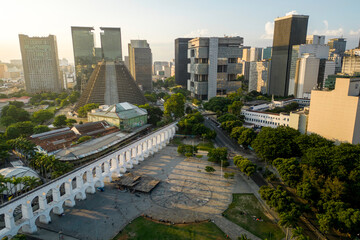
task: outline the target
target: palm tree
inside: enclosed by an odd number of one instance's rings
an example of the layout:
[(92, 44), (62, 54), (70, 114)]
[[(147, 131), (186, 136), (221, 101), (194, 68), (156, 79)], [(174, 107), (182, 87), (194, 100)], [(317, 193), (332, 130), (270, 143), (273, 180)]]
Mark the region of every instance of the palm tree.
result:
[(295, 239), (301, 235), (302, 235), (303, 231), (303, 228), (299, 227), (297, 227), (292, 230), (292, 234), (291, 238)]
[(286, 234), (286, 239), (288, 239), (288, 232), (289, 228), (295, 225), (296, 221), (296, 220), (292, 214), (288, 213), (281, 213), (280, 215), (280, 219), (278, 223), (281, 226), (286, 228), (287, 229)]

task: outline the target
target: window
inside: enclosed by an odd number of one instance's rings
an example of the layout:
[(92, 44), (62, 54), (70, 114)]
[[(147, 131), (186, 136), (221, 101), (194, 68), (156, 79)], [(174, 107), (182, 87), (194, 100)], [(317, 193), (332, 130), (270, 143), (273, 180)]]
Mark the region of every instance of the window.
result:
[(223, 72), (227, 72), (227, 65), (218, 65), (217, 72), (219, 73)]
[(236, 63), (237, 61), (237, 59), (235, 58), (228, 58), (228, 63)]

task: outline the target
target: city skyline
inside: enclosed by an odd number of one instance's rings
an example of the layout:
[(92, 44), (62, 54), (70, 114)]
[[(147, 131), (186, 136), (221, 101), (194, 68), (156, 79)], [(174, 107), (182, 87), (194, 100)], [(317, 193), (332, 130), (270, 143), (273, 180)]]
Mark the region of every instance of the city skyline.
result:
[[(10, 23), (3, 26), (3, 34), (0, 40), (1, 51), (0, 60), (7, 63), (10, 59), (21, 59), (20, 49), (17, 38), (19, 33), (31, 36), (46, 36), (50, 34), (54, 35), (58, 38), (59, 58), (66, 58), (73, 64), (73, 53), (71, 37), (71, 26), (86, 26), (95, 27), (96, 46), (100, 46), (99, 27), (120, 27), (122, 31), (122, 40), (123, 56), (127, 56), (127, 44), (134, 39), (146, 39), (152, 49), (154, 61), (170, 61), (174, 56), (174, 39), (181, 37), (240, 36), (244, 38), (244, 46), (263, 47), (272, 46), (273, 20), (290, 12), (295, 12), (299, 14), (309, 15), (308, 35), (314, 34), (325, 35), (326, 39), (344, 36), (347, 40), (347, 49), (355, 48), (358, 44), (360, 35), (360, 24), (352, 19), (356, 14), (356, 5), (360, 6), (359, 2), (351, 1), (353, 7), (348, 8), (349, 4), (338, 5), (336, 9), (332, 7), (335, 1), (319, 1), (315, 2), (305, 1), (298, 3), (282, 2), (278, 0), (269, 5), (264, 1), (257, 2), (229, 1), (219, 3), (214, 1), (200, 1), (192, 2), (190, 9), (189, 1), (175, 2), (157, 1), (153, 2), (141, 1), (105, 1), (100, 5), (95, 1), (63, 1), (61, 5), (46, 1), (40, 0), (29, 2), (21, 0), (7, 2), (3, 5), (6, 10), (0, 17), (3, 23)], [(233, 20), (229, 22), (229, 14), (234, 14)], [(54, 11), (64, 14), (55, 15)], [(346, 13), (339, 17), (339, 13)]]

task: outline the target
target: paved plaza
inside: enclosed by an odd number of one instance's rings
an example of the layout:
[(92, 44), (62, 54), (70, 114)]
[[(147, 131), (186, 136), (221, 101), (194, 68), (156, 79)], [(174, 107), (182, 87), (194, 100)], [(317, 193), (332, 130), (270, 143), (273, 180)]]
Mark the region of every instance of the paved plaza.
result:
[[(36, 224), (44, 230), (33, 235), (45, 239), (44, 231), (57, 233), (61, 231), (64, 235), (77, 239), (111, 239), (132, 220), (141, 215), (146, 215), (151, 218), (178, 223), (191, 222), (209, 219), (214, 220), (223, 231), (227, 233), (227, 225), (221, 214), (232, 201), (232, 193), (251, 193), (253, 188), (252, 183), (235, 169), (227, 168), (227, 172), (235, 171), (235, 179), (225, 179), (221, 177), (221, 168), (207, 161), (206, 153), (202, 158), (186, 158), (178, 155), (176, 146), (167, 146), (156, 154), (146, 159), (129, 171), (139, 174), (147, 174), (162, 181), (150, 194), (122, 192), (116, 188), (114, 183), (105, 184), (105, 191), (87, 195), (87, 200), (77, 201), (75, 207), (71, 208), (65, 207), (65, 216), (51, 215), (52, 223), (48, 224)], [(244, 233), (240, 227), (236, 232), (236, 228), (232, 227), (230, 237), (235, 237), (240, 233)], [(213, 166), (217, 170), (213, 173), (205, 173), (204, 168), (209, 165)], [(252, 239), (258, 239), (251, 234), (247, 234)]]

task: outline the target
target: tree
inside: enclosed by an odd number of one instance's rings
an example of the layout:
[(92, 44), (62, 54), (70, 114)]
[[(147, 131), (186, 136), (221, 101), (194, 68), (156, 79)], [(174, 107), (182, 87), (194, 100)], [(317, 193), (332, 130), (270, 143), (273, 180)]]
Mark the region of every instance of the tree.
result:
[(161, 121), (163, 115), (163, 111), (158, 107), (152, 106), (148, 104), (144, 104), (146, 105), (140, 105), (139, 108), (143, 108), (147, 110), (148, 116), (148, 123), (156, 126), (157, 123)]
[(287, 158), (299, 155), (299, 151), (298, 147), (294, 141), (295, 138), (301, 134), (298, 131), (289, 127), (280, 126), (276, 128), (264, 127), (257, 136), (255, 140), (253, 141), (252, 146), (255, 150), (258, 155), (267, 162), (272, 163), (273, 160), (277, 158)]
[(227, 158), (228, 152), (227, 153), (227, 148), (223, 147), (225, 148), (214, 148), (209, 150), (207, 156), (209, 157), (208, 160), (209, 161), (219, 163), (223, 162), (221, 161), (228, 162)]
[(205, 169), (206, 172), (211, 173), (217, 171), (211, 166), (206, 166)]
[(77, 112), (78, 112), (79, 117), (84, 118), (88, 117), (87, 116), (87, 113), (94, 109), (97, 109), (99, 106), (99, 104), (93, 103), (89, 103), (91, 104), (87, 104), (79, 108)]
[(222, 97), (212, 97), (208, 102), (203, 104), (204, 108), (207, 110), (209, 110), (215, 112), (219, 111), (222, 112), (227, 112), (228, 110), (228, 106), (230, 103), (231, 102), (230, 99)]
[(49, 120), (53, 118), (54, 114), (51, 111), (47, 110), (40, 110), (38, 111), (33, 113), (33, 114), (32, 118), (35, 123), (42, 124)]
[(234, 121), (239, 120), (237, 116), (231, 113), (227, 113), (217, 118), (217, 120), (220, 124), (221, 123), (229, 121)]
[(1, 113), (1, 123), (6, 126), (8, 126), (12, 124), (17, 122), (28, 121), (30, 120), (30, 116), (28, 112), (21, 108), (19, 108), (14, 105), (9, 105), (4, 107), (3, 106)]
[(33, 130), (34, 134), (39, 134), (45, 132), (47, 132), (51, 130), (48, 126), (44, 125), (37, 125), (39, 126), (35, 126)]
[(221, 128), (222, 128), (226, 131), (230, 133), (231, 133), (233, 128), (236, 127), (241, 127), (242, 125), (242, 121), (238, 120), (234, 120), (236, 121), (228, 121), (221, 123)]
[(244, 127), (234, 127), (231, 132), (230, 134), (230, 138), (231, 137), (237, 140), (237, 138), (238, 140), (244, 130), (246, 130), (246, 128)]
[(67, 119), (65, 115), (59, 115), (55, 117), (53, 124), (55, 127), (59, 128), (66, 125), (67, 123)]
[(242, 157), (244, 156), (238, 155), (233, 158), (233, 160), (235, 165), (239, 168), (241, 172), (245, 173), (247, 176), (251, 176), (252, 175), (256, 172), (256, 168), (257, 168), (256, 164), (253, 164), (249, 159)]
[(28, 121), (24, 121), (26, 122), (20, 122), (13, 124), (6, 128), (5, 135), (7, 139), (12, 139), (17, 138), (21, 136), (29, 136), (33, 134), (33, 129), (35, 126), (32, 122)]
[(295, 158), (286, 159), (282, 158), (278, 158), (273, 161), (273, 164), (277, 169), (282, 179), (285, 183), (291, 187), (296, 187), (299, 182), (300, 182), (302, 173), (300, 168), (299, 161)]
[(244, 148), (248, 148), (248, 146), (250, 146), (256, 137), (256, 133), (255, 132), (252, 128), (247, 128), (242, 131), (238, 139), (238, 143), (244, 147)]
[(243, 106), (243, 103), (240, 101), (235, 101), (233, 102), (231, 103), (233, 104), (228, 105), (228, 111), (233, 114), (237, 116), (240, 116), (241, 114), (241, 110)]
[(183, 116), (184, 116), (185, 100), (185, 98), (183, 94), (177, 93), (178, 94), (173, 94), (169, 99), (168, 98), (164, 104), (164, 115), (173, 118), (179, 118)]
[(66, 121), (66, 125), (71, 128), (72, 127), (74, 127), (72, 126), (78, 122), (74, 119), (67, 119)]
[(156, 94), (144, 94), (145, 98), (149, 101), (155, 103), (157, 100)]
[(303, 134), (299, 135), (295, 140), (296, 144), (298, 145), (300, 150), (302, 154), (305, 154), (307, 150), (311, 148), (326, 147), (332, 147), (334, 143), (316, 134), (313, 133), (309, 135), (305, 134)]

